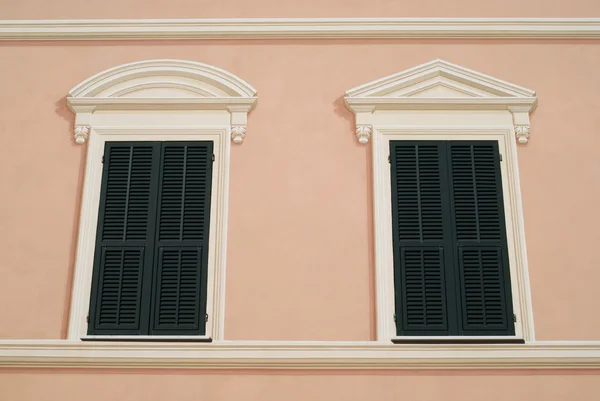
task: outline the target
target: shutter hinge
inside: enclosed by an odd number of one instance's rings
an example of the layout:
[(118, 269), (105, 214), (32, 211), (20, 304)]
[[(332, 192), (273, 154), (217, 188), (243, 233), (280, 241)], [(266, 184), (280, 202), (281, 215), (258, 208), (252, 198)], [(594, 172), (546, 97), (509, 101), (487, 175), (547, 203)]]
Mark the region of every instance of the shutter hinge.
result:
[(206, 314), (205, 317), (205, 323), (208, 322), (208, 314)]
[(212, 160), (214, 163), (215, 159), (215, 154), (212, 154)]
[(499, 160), (502, 161), (503, 161), (503, 157), (501, 153), (499, 155)]
[(105, 159), (104, 154), (102, 157), (102, 163), (104, 163)]
[(394, 317), (394, 322), (397, 322), (397, 318), (395, 313), (394, 315), (393, 319)]
[(88, 324), (90, 320), (90, 316), (88, 314), (86, 317), (86, 321)]
[(516, 314), (513, 314), (513, 321), (516, 322), (517, 322), (517, 318)]
[(388, 163), (391, 163), (391, 159), (389, 154), (388, 157)]

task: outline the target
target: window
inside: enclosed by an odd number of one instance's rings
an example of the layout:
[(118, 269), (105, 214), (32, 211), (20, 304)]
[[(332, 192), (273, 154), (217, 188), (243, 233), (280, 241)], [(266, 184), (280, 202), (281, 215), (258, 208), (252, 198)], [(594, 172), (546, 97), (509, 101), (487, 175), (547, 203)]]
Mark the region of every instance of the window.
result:
[(516, 144), (526, 145), (530, 139), (529, 113), (535, 109), (537, 102), (534, 91), (440, 60), (430, 62), (371, 82), (347, 91), (345, 100), (356, 119), (356, 134), (359, 144), (372, 143), (377, 341), (384, 342), (527, 342), (534, 340), (533, 319), (531, 306)]
[(392, 199), (396, 326), (397, 336), (440, 335), (514, 335), (514, 329), (503, 202), (498, 144), (494, 141), (390, 141), (390, 156)]
[(107, 142), (105, 146), (104, 162), (92, 285), (88, 334), (129, 335), (205, 335), (206, 298), (213, 142)]
[(68, 340), (184, 340), (199, 341), (222, 340), (224, 336), (224, 305), (229, 167), (231, 144), (239, 144), (245, 139), (247, 115), (256, 103), (256, 90), (238, 77), (217, 68), (196, 62), (177, 60), (151, 60), (117, 66), (93, 76), (70, 90), (67, 104), (75, 113), (75, 143), (87, 145), (86, 159), (68, 332)]

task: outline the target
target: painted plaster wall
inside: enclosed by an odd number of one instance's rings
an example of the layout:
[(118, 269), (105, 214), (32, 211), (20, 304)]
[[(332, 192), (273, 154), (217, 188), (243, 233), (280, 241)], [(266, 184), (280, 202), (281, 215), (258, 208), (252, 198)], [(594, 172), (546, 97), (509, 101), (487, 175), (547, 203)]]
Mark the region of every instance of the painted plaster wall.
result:
[[(600, 219), (600, 116), (599, 41), (565, 41), (289, 40), (281, 41), (91, 42), (0, 42), (0, 339), (65, 338), (86, 148), (72, 141), (73, 116), (64, 100), (69, 89), (95, 73), (123, 63), (156, 58), (176, 58), (204, 62), (237, 74), (259, 90), (259, 103), (250, 116), (246, 142), (232, 148), (227, 269), (226, 338), (254, 340), (368, 340), (374, 338), (373, 236), (370, 145), (360, 146), (353, 134), (353, 116), (343, 105), (344, 90), (438, 57), (538, 91), (539, 106), (532, 116), (532, 141), (519, 149), (519, 157), (536, 334), (539, 340), (600, 340), (598, 246)], [(432, 371), (386, 372), (119, 370), (0, 370), (0, 401), (67, 400), (214, 400), (452, 400), (597, 400), (600, 389), (599, 372), (523, 371)], [(130, 0), (78, 1), (0, 0), (0, 19), (298, 17), (590, 17), (599, 13), (597, 0), (526, 0), (441, 2), (437, 0), (330, 0), (280, 1)]]
[(86, 147), (74, 144), (71, 133), (74, 115), (66, 108), (65, 96), (71, 87), (103, 69), (129, 62), (157, 58), (179, 58), (203, 62), (228, 70), (249, 82), (259, 90), (258, 106), (250, 115), (246, 142), (232, 148), (225, 333), (226, 339), (269, 340), (368, 340), (374, 338), (373, 236), (370, 145), (359, 145), (353, 133), (353, 116), (343, 105), (344, 90), (438, 57), (538, 91), (539, 107), (532, 115), (531, 143), (519, 148), (519, 156), (536, 333), (539, 340), (600, 340), (600, 320), (595, 318), (600, 302), (596, 289), (600, 274), (597, 264), (597, 228), (600, 224), (599, 108), (597, 66), (600, 61), (600, 43), (593, 41), (327, 41), (288, 41), (0, 43), (0, 133), (3, 144), (0, 148), (0, 304), (9, 306), (0, 309), (0, 338), (65, 338)]
[(599, 380), (596, 372), (577, 373), (556, 371), (532, 373), (514, 371), (492, 372), (449, 371), (369, 372), (304, 372), (259, 372), (187, 371), (183, 370), (163, 371), (116, 371), (112, 370), (72, 371), (43, 371), (38, 370), (0, 373), (0, 399), (14, 401), (49, 400), (82, 400), (91, 401), (124, 400), (163, 401), (221, 400), (300, 401), (308, 400), (321, 401), (341, 400), (348, 401), (380, 400), (385, 401), (412, 400), (417, 401), (458, 400), (465, 401), (495, 400), (594, 401), (598, 399)]

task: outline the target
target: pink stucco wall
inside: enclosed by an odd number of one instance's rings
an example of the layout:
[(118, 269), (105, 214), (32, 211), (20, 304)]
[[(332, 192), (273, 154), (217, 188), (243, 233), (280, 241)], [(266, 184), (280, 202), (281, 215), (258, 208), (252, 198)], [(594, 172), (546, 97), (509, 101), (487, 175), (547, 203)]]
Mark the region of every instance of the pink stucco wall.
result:
[(0, 309), (0, 338), (62, 338), (65, 334), (86, 146), (74, 145), (71, 134), (74, 115), (66, 108), (65, 96), (71, 87), (102, 69), (133, 61), (156, 58), (180, 58), (204, 62), (229, 70), (256, 86), (260, 102), (250, 116), (247, 140), (232, 150), (226, 314), (226, 338), (261, 340), (366, 340), (374, 338), (373, 238), (370, 145), (360, 146), (353, 135), (353, 116), (343, 105), (344, 90), (438, 57), (537, 90), (540, 105), (532, 116), (532, 140), (519, 149), (519, 155), (536, 333), (541, 340), (600, 340), (600, 319), (595, 319), (600, 302), (596, 289), (600, 271), (597, 267), (597, 228), (600, 224), (600, 165), (598, 160), (600, 116), (600, 82), (596, 77), (600, 56), (600, 43), (593, 41), (572, 42), (550, 41), (316, 41), (44, 43), (0, 43), (1, 68), (0, 129), (3, 141), (0, 151), (0, 243), (0, 304), (12, 306)]
[[(600, 81), (596, 76), (600, 59), (600, 41), (571, 41), (283, 40), (277, 41), (91, 42), (0, 42), (0, 306), (0, 339), (65, 338), (86, 147), (72, 143), (73, 116), (64, 100), (69, 89), (95, 73), (123, 63), (156, 58), (177, 58), (203, 62), (231, 71), (259, 90), (259, 103), (250, 116), (246, 141), (232, 149), (227, 268), (226, 338), (253, 340), (368, 340), (374, 338), (374, 277), (370, 145), (359, 146), (353, 133), (353, 116), (343, 105), (344, 90), (438, 57), (538, 91), (539, 106), (532, 116), (532, 139), (528, 145), (518, 148), (536, 333), (539, 340), (600, 340), (600, 310), (597, 229), (600, 225), (600, 135)], [(0, 401), (67, 400), (242, 400), (461, 400), (597, 400), (600, 389), (599, 372), (520, 371), (356, 372), (310, 371), (83, 370), (0, 369)], [(262, 9), (247, 3), (174, 1), (158, 3), (122, 1), (34, 3), (1, 1), (0, 18), (298, 16), (425, 16), (587, 15), (597, 8), (595, 0), (557, 1), (462, 2), (462, 7), (431, 0), (415, 2), (374, 1), (290, 2), (263, 1)]]
[(185, 401), (209, 400), (304, 401), (329, 401), (333, 400), (356, 401), (372, 400), (391, 401), (407, 400), (414, 401), (471, 401), (492, 400), (597, 401), (600, 385), (599, 372), (591, 371), (579, 372), (541, 371), (535, 372), (515, 371), (485, 372), (469, 371), (389, 371), (385, 372), (369, 371), (343, 372), (337, 371), (261, 371), (139, 370), (127, 371), (107, 370), (60, 371), (52, 370), (22, 370), (10, 372), (0, 372), (0, 399), (9, 401), (66, 400), (104, 401), (111, 400), (160, 401), (170, 400)]

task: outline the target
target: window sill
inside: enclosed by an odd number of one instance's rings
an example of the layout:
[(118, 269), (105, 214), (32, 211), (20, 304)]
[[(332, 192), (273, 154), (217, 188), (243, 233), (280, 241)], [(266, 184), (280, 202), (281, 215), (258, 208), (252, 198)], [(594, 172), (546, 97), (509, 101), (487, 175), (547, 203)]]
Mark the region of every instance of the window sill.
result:
[(212, 338), (208, 336), (193, 336), (159, 335), (90, 335), (81, 337), (81, 341), (112, 341), (135, 342), (205, 342), (212, 342)]
[(585, 342), (573, 341), (538, 342), (523, 344), (409, 344), (397, 345), (373, 341), (357, 342), (220, 341), (207, 344), (179, 343), (108, 342), (59, 340), (0, 340), (0, 367), (87, 368), (185, 368), (208, 369), (367, 369), (556, 369), (600, 369), (600, 341)]
[(395, 344), (525, 344), (525, 340), (521, 337), (509, 336), (398, 336), (392, 337), (391, 341)]

